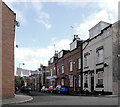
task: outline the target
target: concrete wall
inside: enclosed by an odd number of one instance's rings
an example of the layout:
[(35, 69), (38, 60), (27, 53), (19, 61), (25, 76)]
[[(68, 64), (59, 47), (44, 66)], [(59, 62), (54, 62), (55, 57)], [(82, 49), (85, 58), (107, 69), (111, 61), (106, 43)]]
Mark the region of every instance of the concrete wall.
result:
[(3, 3), (2, 4), (2, 23), (3, 21), (2, 26), (2, 96), (3, 98), (12, 97), (14, 96), (14, 45), (15, 29), (15, 21), (16, 17), (15, 13), (11, 10), (10, 9), (8, 6)]
[(120, 68), (119, 69), (120, 60), (118, 56), (119, 53), (120, 55), (120, 44), (119, 39), (120, 41), (120, 36), (118, 28), (119, 26), (118, 22), (117, 21), (114, 25), (113, 23), (113, 35), (112, 40), (113, 46), (112, 44), (113, 53), (113, 57), (112, 55), (113, 61), (113, 90), (114, 94), (118, 94), (118, 80), (120, 80), (119, 76), (120, 76), (119, 74)]
[[(102, 90), (110, 92), (112, 92), (112, 70), (113, 72), (112, 67), (112, 32), (111, 28), (108, 28), (108, 29), (104, 31), (101, 35), (102, 36), (97, 36), (97, 37), (89, 41), (89, 43), (87, 42), (83, 43), (83, 49), (87, 44), (87, 46), (83, 52), (83, 72), (91, 70), (91, 71), (94, 70), (94, 90), (98, 91), (102, 91)], [(97, 76), (96, 69), (100, 69), (98, 68), (102, 68), (104, 69), (103, 76), (103, 82), (104, 88), (96, 88), (97, 78)], [(101, 46), (102, 46), (103, 46), (104, 49), (103, 54), (104, 59), (103, 64), (97, 65), (96, 66), (97, 62), (97, 58), (96, 49)], [(84, 88), (84, 82), (85, 78), (83, 73), (83, 89), (89, 90), (91, 93), (91, 76), (88, 72), (88, 88)], [(88, 66), (86, 69), (84, 66), (84, 54), (88, 52), (89, 53), (88, 58)], [(104, 63), (108, 64), (108, 66), (106, 67), (104, 67)]]

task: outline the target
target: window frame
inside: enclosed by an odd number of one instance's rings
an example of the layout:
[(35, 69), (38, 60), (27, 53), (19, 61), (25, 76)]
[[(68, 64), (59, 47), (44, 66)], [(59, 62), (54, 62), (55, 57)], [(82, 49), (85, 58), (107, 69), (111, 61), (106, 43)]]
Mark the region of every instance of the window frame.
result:
[(73, 70), (73, 64), (71, 60), (69, 63), (69, 71), (72, 72)]
[(62, 63), (61, 70), (61, 74), (64, 74), (64, 65)]
[(78, 60), (78, 70), (82, 69), (81, 68), (81, 57), (79, 57)]

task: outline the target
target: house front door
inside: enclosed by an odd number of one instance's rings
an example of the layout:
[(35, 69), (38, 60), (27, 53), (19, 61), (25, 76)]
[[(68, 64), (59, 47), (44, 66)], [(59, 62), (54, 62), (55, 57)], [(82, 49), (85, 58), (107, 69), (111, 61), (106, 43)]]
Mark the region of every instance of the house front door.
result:
[(74, 75), (74, 91), (76, 91), (76, 77)]
[(91, 92), (94, 91), (94, 76), (91, 76)]

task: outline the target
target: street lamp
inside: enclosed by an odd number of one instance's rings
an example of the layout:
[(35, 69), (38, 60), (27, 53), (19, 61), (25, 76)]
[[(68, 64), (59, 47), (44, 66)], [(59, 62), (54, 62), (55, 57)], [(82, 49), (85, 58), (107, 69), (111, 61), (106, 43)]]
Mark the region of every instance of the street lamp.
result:
[(19, 67), (20, 69), (20, 65), (26, 65), (23, 63), (19, 63)]

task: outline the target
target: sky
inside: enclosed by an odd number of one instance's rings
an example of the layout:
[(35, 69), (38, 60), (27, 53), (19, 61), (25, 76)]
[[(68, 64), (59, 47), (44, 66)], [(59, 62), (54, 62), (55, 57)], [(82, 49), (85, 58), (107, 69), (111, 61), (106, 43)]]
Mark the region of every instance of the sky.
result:
[(60, 51), (63, 49), (67, 49), (67, 51), (70, 47), (70, 43), (72, 42), (74, 34), (78, 35), (80, 39), (85, 40), (89, 38), (89, 34), (88, 30), (101, 21), (101, 20), (112, 24), (117, 21), (118, 17), (118, 0), (101, 0), (101, 2), (96, 0), (93, 3), (93, 0), (87, 0), (81, 1), (83, 0), (77, 0), (77, 2), (70, 1), (66, 0), (59, 2), (59, 0), (55, 0), (52, 2), (45, 0), (47, 1), (35, 0), (20, 0), (8, 0), (3, 0), (16, 14), (16, 20), (20, 23), (20, 27), (16, 27), (15, 34), (15, 45), (17, 44), (18, 48), (15, 47), (15, 70), (16, 72), (16, 67), (18, 67), (20, 62), (21, 63), (25, 63), (25, 65), (21, 65), (22, 68), (31, 70), (35, 70), (42, 64), (46, 66), (48, 65), (48, 60), (54, 55), (55, 51), (55, 50)]

